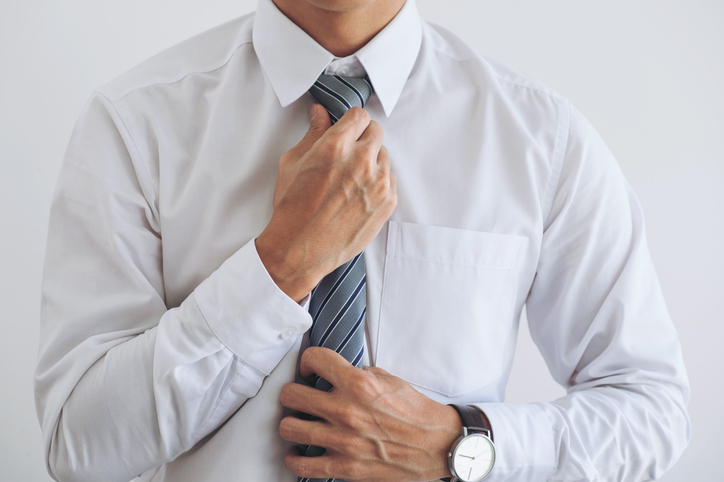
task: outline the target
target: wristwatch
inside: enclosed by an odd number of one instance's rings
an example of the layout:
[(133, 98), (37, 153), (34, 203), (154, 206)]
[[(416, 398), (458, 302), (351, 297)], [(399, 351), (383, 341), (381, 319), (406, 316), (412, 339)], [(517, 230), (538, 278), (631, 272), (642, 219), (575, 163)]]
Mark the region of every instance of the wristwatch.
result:
[(463, 433), (453, 444), (448, 455), (448, 465), (452, 475), (451, 482), (476, 482), (481, 481), (489, 475), (494, 465), (496, 453), (490, 429), (486, 424), (482, 412), (475, 407), (451, 405), (461, 417), (463, 428)]

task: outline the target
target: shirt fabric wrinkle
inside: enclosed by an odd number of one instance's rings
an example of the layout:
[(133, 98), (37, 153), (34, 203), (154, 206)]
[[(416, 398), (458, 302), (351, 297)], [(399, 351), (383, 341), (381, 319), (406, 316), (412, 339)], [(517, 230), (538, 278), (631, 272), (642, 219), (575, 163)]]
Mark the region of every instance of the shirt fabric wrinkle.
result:
[[(76, 126), (53, 197), (42, 292), (41, 347), (35, 381), (37, 414), (42, 426), (48, 470), (57, 480), (162, 482), (262, 480), (297, 482), (281, 461), (291, 445), (281, 439), (277, 426), (287, 411), (277, 402), (283, 385), (299, 379), (298, 357), (309, 344), (309, 298), (296, 304), (273, 283), (253, 244), (270, 219), (278, 158), (306, 134), (312, 97), (307, 92), (320, 73), (367, 75), (375, 89), (365, 108), (385, 130), (385, 142), (398, 183), (398, 207), (365, 251), (367, 289), (364, 364), (382, 367), (440, 403), (473, 404), (484, 410), (494, 429), (497, 457), (489, 482), (563, 480), (640, 480), (668, 469), (688, 442), (688, 383), (677, 336), (667, 312), (646, 245), (640, 207), (609, 150), (583, 116), (552, 90), (479, 55), (449, 32), (421, 20), (413, 0), (367, 45), (350, 57), (336, 58), (290, 21), (268, 0), (260, 0), (258, 11), (201, 34), (150, 59), (93, 93)], [(567, 395), (555, 401), (513, 404), (503, 400), (524, 307), (533, 338), (556, 380), (570, 383)], [(632, 456), (623, 466), (600, 455), (617, 453), (624, 445)], [(73, 169), (74, 164), (97, 173), (130, 172), (136, 176), (86, 176)], [(95, 209), (77, 210), (71, 199), (93, 199)], [(622, 438), (654, 426), (651, 437)], [(235, 126), (229, 129), (197, 129), (201, 126)], [(129, 227), (128, 220), (149, 218), (153, 218)], [(618, 201), (600, 207), (607, 195)], [(606, 226), (605, 239), (594, 235)]]

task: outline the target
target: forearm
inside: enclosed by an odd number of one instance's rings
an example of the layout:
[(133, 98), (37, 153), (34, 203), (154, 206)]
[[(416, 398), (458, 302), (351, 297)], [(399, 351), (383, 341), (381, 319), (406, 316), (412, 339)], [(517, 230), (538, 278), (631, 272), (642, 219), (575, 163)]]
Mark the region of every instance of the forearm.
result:
[(551, 402), (518, 404), (502, 403), (476, 404), (487, 414), (494, 429), (497, 456), (495, 468), (490, 478), (491, 482), (520, 480), (537, 481), (557, 480), (564, 481), (636, 481), (657, 478), (676, 461), (687, 444), (689, 432), (688, 420), (681, 392), (675, 386), (659, 387), (643, 384), (621, 385), (615, 386), (603, 386), (571, 392), (567, 396)]
[[(46, 336), (57, 341), (42, 348), (35, 390), (42, 404), (42, 421), (50, 471), (60, 480), (127, 480), (150, 468), (171, 460), (188, 450), (225, 420), (259, 389), (265, 376), (270, 374), (296, 341), (286, 333), (300, 333), (308, 328), (310, 321), (307, 311), (281, 292), (269, 278), (256, 254), (253, 239), (231, 257), (208, 278), (177, 308), (164, 311), (159, 303), (155, 308), (133, 309), (126, 304), (103, 303), (104, 319), (84, 319), (85, 326), (72, 325), (60, 315), (46, 315)], [(62, 334), (64, 341), (75, 336), (73, 347), (65, 353), (59, 340)], [(146, 295), (137, 292), (131, 299), (143, 299)], [(127, 316), (135, 313), (143, 318), (131, 320)], [(119, 320), (124, 320), (125, 328), (120, 327)]]
[(589, 123), (572, 108), (567, 145), (557, 179), (557, 185), (543, 233), (535, 277), (526, 301), (528, 323), (533, 341), (539, 349), (554, 379), (567, 389), (568, 395), (550, 403), (480, 405), (491, 420), (501, 457), (497, 460), (500, 480), (577, 480), (637, 481), (659, 476), (678, 459), (688, 440), (689, 422), (686, 410), (688, 383), (678, 338), (666, 307), (647, 246), (642, 210), (609, 150)]
[(247, 365), (236, 356), (202, 324), (193, 323), (200, 315), (193, 296), (179, 308), (166, 313), (158, 326), (115, 346), (86, 371), (63, 406), (49, 451), (49, 464), (53, 474), (60, 480), (88, 480), (127, 481), (145, 471), (173, 459), (190, 448), (232, 414), (248, 397), (253, 396), (261, 385), (265, 374)]

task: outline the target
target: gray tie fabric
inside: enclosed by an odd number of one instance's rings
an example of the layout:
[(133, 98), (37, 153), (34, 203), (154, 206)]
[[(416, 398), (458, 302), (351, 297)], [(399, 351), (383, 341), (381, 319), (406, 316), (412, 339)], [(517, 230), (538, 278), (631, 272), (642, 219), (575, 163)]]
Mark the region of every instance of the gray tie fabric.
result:
[(329, 113), (333, 124), (337, 122), (347, 110), (355, 106), (362, 108), (373, 91), (373, 88), (367, 78), (344, 77), (336, 75), (321, 74), (315, 83), (309, 90), (315, 100), (326, 108)]
[[(312, 291), (309, 310), (313, 320), (310, 336), (310, 345), (326, 347), (339, 353), (353, 365), (361, 368), (364, 351), (364, 321), (366, 310), (366, 282), (364, 252), (355, 257), (323, 278), (317, 287)], [(326, 108), (334, 125), (348, 109), (354, 106), (363, 107), (373, 90), (367, 79), (322, 74), (309, 90), (315, 100)], [(305, 456), (317, 456), (324, 454), (325, 448), (307, 446), (304, 452)], [(314, 384), (317, 389), (328, 391), (332, 388), (331, 384), (319, 376)], [(298, 482), (332, 482), (339, 479), (312, 479), (299, 477)]]

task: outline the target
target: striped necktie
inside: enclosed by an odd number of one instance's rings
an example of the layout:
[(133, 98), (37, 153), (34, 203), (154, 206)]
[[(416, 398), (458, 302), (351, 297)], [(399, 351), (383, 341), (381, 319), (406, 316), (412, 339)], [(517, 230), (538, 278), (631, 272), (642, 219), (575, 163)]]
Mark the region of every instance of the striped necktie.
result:
[[(339, 353), (353, 365), (361, 368), (364, 351), (364, 321), (366, 310), (366, 282), (364, 252), (355, 257), (323, 278), (317, 287), (312, 291), (309, 310), (313, 320), (310, 336), (310, 345), (329, 348)], [(351, 106), (363, 107), (373, 90), (367, 79), (322, 74), (311, 88), (310, 92), (316, 100), (328, 110), (333, 125)], [(317, 456), (323, 454), (325, 449), (308, 445), (303, 453), (308, 456)], [(316, 378), (315, 387), (327, 391), (332, 388), (331, 384), (322, 378)], [(317, 479), (299, 478), (299, 482), (332, 482), (338, 479)]]
[(356, 106), (362, 108), (373, 91), (373, 88), (367, 78), (344, 77), (336, 75), (330, 75), (322, 74), (310, 89), (310, 92), (317, 102), (324, 106), (330, 114), (332, 124), (336, 123), (348, 109)]

